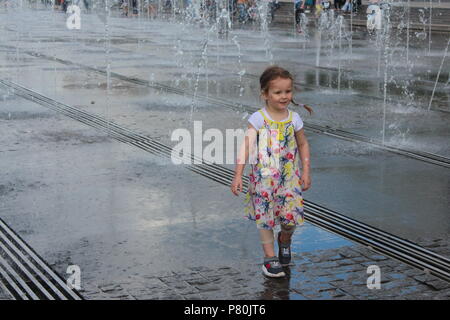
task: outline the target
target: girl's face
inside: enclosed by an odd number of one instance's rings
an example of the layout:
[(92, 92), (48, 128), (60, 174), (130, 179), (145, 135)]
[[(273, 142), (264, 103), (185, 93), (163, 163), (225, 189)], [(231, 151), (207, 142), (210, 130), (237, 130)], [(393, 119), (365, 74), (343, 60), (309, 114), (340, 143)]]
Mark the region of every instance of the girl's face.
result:
[(293, 97), (292, 80), (288, 78), (277, 78), (269, 82), (269, 87), (267, 91), (262, 93), (263, 98), (265, 99), (268, 106), (279, 111), (285, 110), (291, 102)]

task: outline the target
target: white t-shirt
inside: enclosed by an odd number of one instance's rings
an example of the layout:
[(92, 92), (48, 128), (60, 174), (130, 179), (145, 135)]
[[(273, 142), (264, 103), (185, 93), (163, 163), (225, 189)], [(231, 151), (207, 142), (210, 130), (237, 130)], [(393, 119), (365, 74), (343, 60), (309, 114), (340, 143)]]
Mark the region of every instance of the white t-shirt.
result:
[[(248, 121), (257, 131), (262, 127), (264, 122), (264, 118), (258, 110), (257, 112), (255, 112), (249, 117)], [(294, 131), (296, 132), (303, 128), (303, 122), (301, 118), (297, 112), (292, 111), (288, 111), (292, 113), (292, 120), (294, 124)], [(262, 110), (267, 118), (273, 121), (273, 120), (268, 113), (265, 107)], [(286, 121), (289, 119), (289, 115), (287, 118), (282, 120), (282, 121)]]

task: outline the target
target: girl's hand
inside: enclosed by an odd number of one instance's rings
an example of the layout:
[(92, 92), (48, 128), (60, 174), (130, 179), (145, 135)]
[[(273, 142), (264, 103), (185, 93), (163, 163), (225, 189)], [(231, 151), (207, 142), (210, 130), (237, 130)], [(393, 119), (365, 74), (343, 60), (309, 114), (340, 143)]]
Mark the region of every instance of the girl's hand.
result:
[(302, 174), (300, 180), (302, 187), (302, 191), (306, 191), (310, 188), (311, 184), (311, 179), (309, 174)]
[(239, 192), (238, 191), (242, 192), (243, 183), (242, 182), (242, 176), (238, 175), (235, 175), (234, 177), (231, 185), (231, 189), (232, 193), (238, 196)]

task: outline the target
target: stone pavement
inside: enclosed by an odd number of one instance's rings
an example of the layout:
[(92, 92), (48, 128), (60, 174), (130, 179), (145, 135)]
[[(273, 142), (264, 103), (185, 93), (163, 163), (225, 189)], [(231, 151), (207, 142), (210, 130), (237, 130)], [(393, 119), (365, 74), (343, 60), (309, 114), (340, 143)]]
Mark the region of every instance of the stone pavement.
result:
[[(422, 271), (376, 253), (360, 245), (302, 253), (302, 256), (294, 257), (294, 265), (286, 269), (288, 276), (283, 279), (265, 279), (260, 270), (260, 264), (251, 263), (213, 268), (201, 267), (188, 267), (185, 272), (168, 272), (164, 274), (154, 274), (135, 276), (113, 283), (105, 283), (96, 287), (84, 287), (81, 292), (86, 299), (138, 299), (165, 300), (169, 299), (182, 300), (251, 300), (255, 299), (270, 300), (309, 300), (330, 299), (349, 300), (384, 299), (417, 300), (450, 300), (450, 283), (439, 279)], [(377, 265), (381, 271), (381, 289), (367, 289), (367, 279), (371, 274), (366, 273), (369, 265)], [(439, 239), (423, 244), (434, 251), (449, 256), (448, 240)]]
[[(422, 271), (376, 253), (359, 245), (303, 253), (302, 256), (294, 256), (294, 266), (285, 269), (288, 275), (285, 279), (267, 279), (261, 274), (259, 264), (243, 262), (239, 265), (214, 268), (202, 267), (189, 267), (183, 272), (167, 272), (163, 274), (131, 275), (127, 278), (113, 283), (105, 283), (95, 287), (83, 287), (81, 291), (85, 299), (118, 300), (253, 300), (318, 300), (322, 299), (353, 300), (375, 299), (380, 300), (450, 300), (450, 283), (439, 279)], [(369, 275), (366, 268), (371, 265), (377, 265), (381, 271), (381, 289), (368, 289), (366, 284)], [(438, 253), (448, 256), (450, 252), (449, 240), (439, 239), (421, 243), (426, 247)], [(9, 299), (8, 294), (0, 287), (0, 301)]]

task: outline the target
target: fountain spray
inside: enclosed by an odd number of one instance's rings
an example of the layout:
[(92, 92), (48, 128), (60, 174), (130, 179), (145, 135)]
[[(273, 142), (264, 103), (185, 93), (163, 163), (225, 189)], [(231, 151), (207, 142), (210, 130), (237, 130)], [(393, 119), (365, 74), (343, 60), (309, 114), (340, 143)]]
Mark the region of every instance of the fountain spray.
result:
[(444, 63), (448, 50), (450, 43), (450, 36), (444, 53), (436, 79), (428, 107), (428, 111), (430, 111), (435, 92), (437, 85), (442, 69)]

